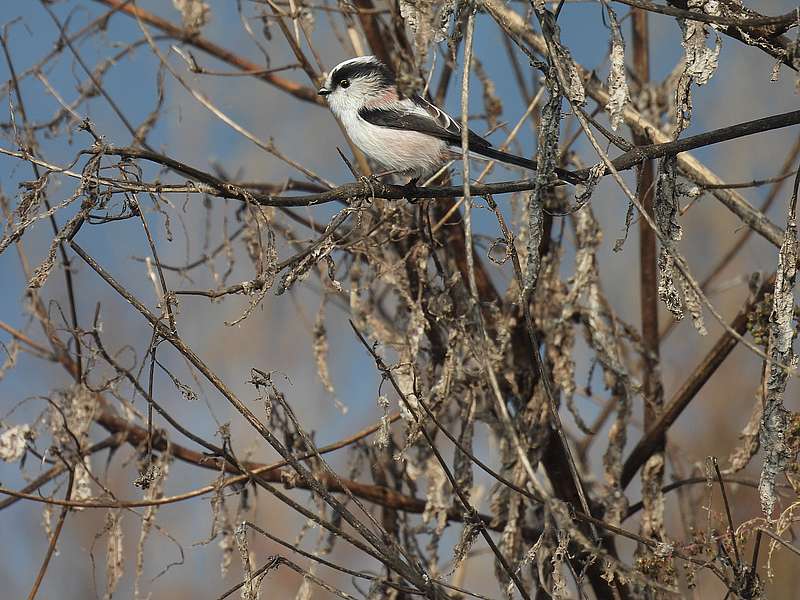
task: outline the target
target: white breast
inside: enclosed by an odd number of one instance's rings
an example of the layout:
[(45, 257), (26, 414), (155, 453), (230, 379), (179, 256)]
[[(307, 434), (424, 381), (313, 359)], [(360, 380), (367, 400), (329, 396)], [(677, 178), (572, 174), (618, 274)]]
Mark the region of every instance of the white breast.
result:
[(388, 128), (374, 125), (361, 118), (356, 110), (335, 111), (341, 119), (347, 133), (354, 144), (371, 159), (378, 163), (383, 168), (400, 173), (418, 176), (431, 173), (444, 163), (447, 155), (445, 142), (431, 136), (417, 132)]

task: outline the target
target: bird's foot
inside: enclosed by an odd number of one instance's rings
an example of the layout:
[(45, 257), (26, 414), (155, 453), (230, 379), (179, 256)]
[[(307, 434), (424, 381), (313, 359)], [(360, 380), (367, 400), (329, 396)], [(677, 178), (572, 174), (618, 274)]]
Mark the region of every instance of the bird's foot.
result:
[(375, 198), (375, 187), (380, 183), (379, 176), (374, 174), (367, 176), (360, 176), (359, 181), (369, 189), (372, 200)]
[(406, 200), (410, 203), (415, 204), (421, 199), (414, 195), (418, 189), (417, 184), (419, 180), (419, 177), (413, 177), (410, 181), (403, 186), (404, 191)]

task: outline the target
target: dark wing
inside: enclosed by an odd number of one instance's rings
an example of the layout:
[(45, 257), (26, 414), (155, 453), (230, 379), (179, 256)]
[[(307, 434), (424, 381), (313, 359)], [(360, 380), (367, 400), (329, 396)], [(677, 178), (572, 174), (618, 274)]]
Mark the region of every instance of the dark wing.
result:
[[(418, 95), (415, 95), (404, 101), (412, 105), (389, 109), (381, 108), (363, 109), (358, 112), (361, 118), (374, 125), (396, 129), (416, 131), (427, 134), (442, 140), (453, 146), (461, 146), (461, 128), (460, 124), (435, 106)], [(491, 143), (470, 130), (468, 136), (470, 149), (477, 150), (491, 147)]]

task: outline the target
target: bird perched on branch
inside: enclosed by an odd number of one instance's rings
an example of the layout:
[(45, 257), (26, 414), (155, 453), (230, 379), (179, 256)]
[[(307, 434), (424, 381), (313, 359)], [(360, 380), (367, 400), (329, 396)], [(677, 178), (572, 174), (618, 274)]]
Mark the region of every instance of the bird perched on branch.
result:
[[(326, 98), (331, 109), (341, 121), (354, 144), (369, 157), (390, 172), (409, 175), (413, 178), (409, 184), (414, 187), (421, 176), (431, 174), (448, 161), (461, 158), (462, 130), (460, 123), (418, 94), (403, 98), (398, 92), (395, 76), (387, 66), (374, 56), (361, 56), (341, 62), (330, 73), (318, 93)], [(533, 170), (537, 169), (537, 162), (494, 149), (489, 141), (468, 130), (468, 145), (470, 155), (487, 158)], [(556, 174), (565, 181), (576, 182), (575, 176), (563, 169), (556, 169)]]

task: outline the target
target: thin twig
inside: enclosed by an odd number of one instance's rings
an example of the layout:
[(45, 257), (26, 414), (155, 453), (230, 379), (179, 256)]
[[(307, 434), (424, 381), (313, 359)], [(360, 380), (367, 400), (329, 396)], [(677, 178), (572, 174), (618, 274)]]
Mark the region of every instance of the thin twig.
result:
[[(65, 505), (60, 512), (55, 528), (53, 532), (44, 558), (32, 588), (28, 596), (28, 600), (34, 600), (38, 592), (56, 547), (57, 542), (61, 534), (66, 517), (69, 511), (69, 507)], [(74, 468), (69, 467), (69, 473), (67, 487), (64, 498), (69, 499), (72, 493), (75, 475)]]

